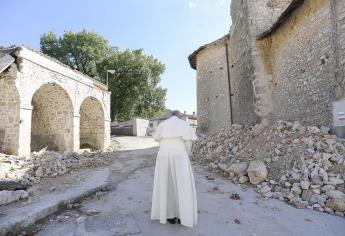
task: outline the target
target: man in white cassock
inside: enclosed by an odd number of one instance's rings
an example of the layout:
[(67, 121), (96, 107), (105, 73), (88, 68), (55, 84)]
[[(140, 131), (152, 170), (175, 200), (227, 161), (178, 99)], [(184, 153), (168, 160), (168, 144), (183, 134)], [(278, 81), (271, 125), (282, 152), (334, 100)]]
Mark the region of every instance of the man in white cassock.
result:
[(191, 164), (188, 156), (191, 151), (192, 141), (197, 139), (195, 133), (188, 123), (180, 118), (182, 113), (174, 111), (169, 119), (162, 122), (157, 128), (153, 136), (155, 140), (159, 142), (160, 147), (157, 155), (154, 178), (152, 203), (151, 220), (158, 220), (164, 225), (167, 221), (173, 224), (176, 222), (188, 227), (192, 227), (197, 224), (197, 204), (195, 184)]

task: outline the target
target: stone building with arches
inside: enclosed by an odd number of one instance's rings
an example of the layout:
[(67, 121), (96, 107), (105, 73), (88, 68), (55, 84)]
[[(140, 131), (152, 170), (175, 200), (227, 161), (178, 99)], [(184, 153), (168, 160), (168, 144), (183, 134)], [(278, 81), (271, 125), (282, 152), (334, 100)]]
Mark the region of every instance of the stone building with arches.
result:
[(98, 150), (102, 150), (108, 147), (110, 143), (110, 93), (106, 85), (97, 80), (72, 69), (56, 60), (38, 52), (26, 46), (19, 46), (0, 49), (0, 152), (13, 155), (24, 156), (28, 155), (33, 151), (38, 151), (44, 148), (56, 151), (77, 151), (81, 148), (90, 148)]

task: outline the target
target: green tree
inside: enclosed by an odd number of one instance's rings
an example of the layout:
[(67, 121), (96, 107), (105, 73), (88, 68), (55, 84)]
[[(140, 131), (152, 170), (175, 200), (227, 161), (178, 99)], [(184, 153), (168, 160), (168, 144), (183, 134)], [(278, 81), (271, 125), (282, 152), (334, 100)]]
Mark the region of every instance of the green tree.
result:
[(63, 63), (70, 66), (70, 67), (86, 74), (90, 76), (97, 76), (97, 66), (106, 58), (111, 54), (112, 50), (108, 43), (108, 41), (94, 32), (89, 32), (83, 29), (83, 31), (75, 33), (68, 31), (63, 34), (63, 36), (59, 37), (53, 32), (49, 32), (41, 36), (40, 41), (41, 51), (44, 53), (57, 59)]
[(109, 88), (112, 93), (111, 97), (112, 101), (113, 114), (115, 115), (117, 120), (127, 120), (136, 117), (151, 118), (165, 109), (165, 102), (166, 90), (159, 86), (160, 78), (166, 67), (156, 59), (151, 56), (144, 55), (142, 50), (126, 51), (113, 50), (113, 54), (99, 67), (99, 73), (103, 79), (107, 69), (115, 70), (115, 75), (109, 75)]
[(141, 49), (120, 51), (118, 48), (110, 46), (107, 40), (95, 33), (84, 30), (77, 33), (69, 32), (65, 32), (63, 36), (58, 37), (55, 33), (49, 32), (42, 35), (40, 40), (42, 52), (57, 59), (73, 68), (93, 77), (98, 76), (106, 83), (106, 69), (116, 70), (114, 75), (109, 74), (109, 89), (111, 92), (111, 111), (112, 119), (116, 118), (121, 121), (128, 120), (134, 117), (151, 118), (165, 110), (165, 104), (166, 90), (160, 86), (161, 76), (166, 66), (152, 56), (145, 55)]

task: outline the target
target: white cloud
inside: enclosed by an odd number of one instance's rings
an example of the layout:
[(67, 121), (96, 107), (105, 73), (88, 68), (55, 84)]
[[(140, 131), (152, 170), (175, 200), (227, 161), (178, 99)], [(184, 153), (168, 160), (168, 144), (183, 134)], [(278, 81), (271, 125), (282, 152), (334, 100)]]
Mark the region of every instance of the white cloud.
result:
[(192, 8), (196, 7), (197, 6), (195, 2), (191, 1), (189, 1), (188, 4), (189, 7)]

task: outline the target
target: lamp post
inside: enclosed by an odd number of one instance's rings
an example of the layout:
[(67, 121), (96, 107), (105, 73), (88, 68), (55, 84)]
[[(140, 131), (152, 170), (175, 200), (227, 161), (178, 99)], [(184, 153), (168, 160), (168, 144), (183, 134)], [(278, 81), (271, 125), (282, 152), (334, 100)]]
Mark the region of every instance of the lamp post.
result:
[(115, 74), (115, 70), (106, 70), (107, 86), (108, 86), (108, 73)]

